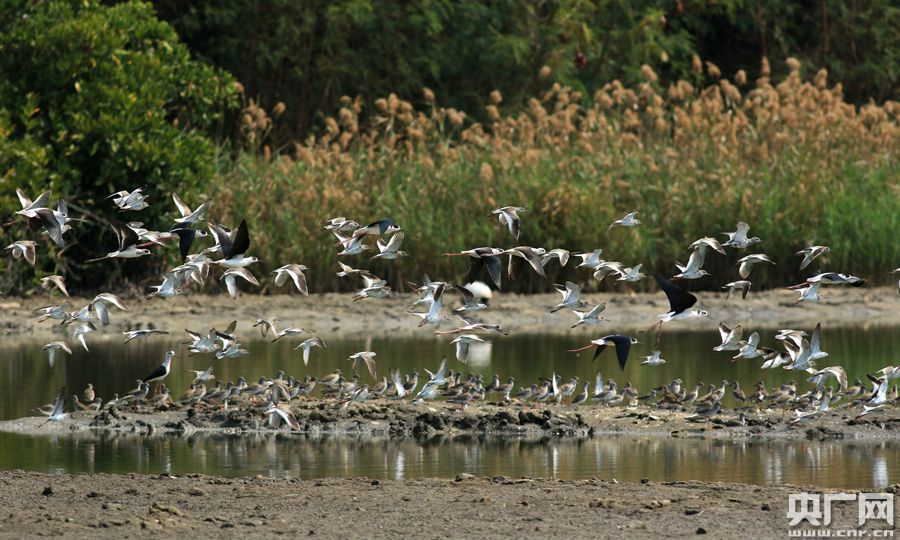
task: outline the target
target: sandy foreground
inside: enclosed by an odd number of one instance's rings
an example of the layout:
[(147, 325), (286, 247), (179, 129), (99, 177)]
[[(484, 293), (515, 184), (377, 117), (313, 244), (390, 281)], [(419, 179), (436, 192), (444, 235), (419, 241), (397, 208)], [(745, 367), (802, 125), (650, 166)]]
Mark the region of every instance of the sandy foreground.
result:
[[(461, 475), (454, 479), (420, 479), (404, 481), (356, 479), (303, 480), (268, 478), (222, 478), (197, 475), (176, 476), (108, 475), (54, 475), (17, 471), (0, 472), (0, 539), (57, 536), (92, 538), (125, 538), (152, 535), (163, 537), (237, 537), (308, 536), (328, 538), (517, 538), (549, 535), (560, 538), (675, 538), (707, 534), (714, 538), (780, 538), (788, 535), (788, 495), (805, 490), (801, 487), (689, 482), (662, 482), (618, 483), (614, 479), (570, 481), (499, 477), (483, 478)], [(856, 527), (856, 503), (835, 504), (834, 526)], [(884, 528), (874, 521), (866, 527)], [(900, 493), (900, 484), (888, 489)]]
[[(128, 329), (155, 327), (181, 334), (184, 328), (205, 332), (212, 325), (224, 326), (230, 320), (239, 320), (239, 329), (246, 332), (256, 319), (276, 316), (287, 324), (314, 329), (325, 338), (367, 333), (397, 336), (429, 336), (434, 328), (416, 328), (419, 319), (406, 312), (415, 297), (404, 293), (387, 299), (368, 299), (354, 304), (349, 293), (305, 296), (299, 294), (264, 296), (244, 294), (234, 301), (226, 295), (189, 295), (167, 299), (125, 298), (130, 312), (111, 311), (112, 324), (103, 331), (107, 337)], [(724, 294), (700, 292), (697, 307), (709, 311), (711, 319), (678, 321), (677, 328), (714, 330), (718, 321), (762, 328), (812, 327), (819, 321), (826, 327), (857, 325), (900, 325), (900, 296), (894, 288), (865, 288), (829, 287), (822, 303), (795, 303), (797, 293), (787, 290), (773, 290), (750, 294), (747, 299), (733, 298), (726, 302)], [(663, 293), (625, 294), (600, 293), (583, 295), (591, 303), (607, 302), (608, 306), (603, 315), (611, 320), (598, 326), (569, 329), (577, 319), (567, 309), (552, 315), (548, 310), (562, 298), (557, 294), (519, 295), (497, 293), (489, 309), (477, 313), (477, 319), (499, 324), (514, 333), (568, 333), (593, 334), (599, 332), (648, 329), (668, 307)], [(0, 309), (4, 315), (0, 328), (10, 333), (5, 339), (16, 337), (42, 339), (57, 338), (71, 334), (71, 329), (49, 321), (38, 323), (33, 309), (67, 301), (73, 311), (88, 303), (88, 299), (64, 298), (55, 293), (53, 297), (0, 298)], [(444, 328), (452, 328), (458, 321), (444, 322)], [(446, 305), (455, 307), (455, 298)], [(92, 338), (103, 338), (98, 332)]]

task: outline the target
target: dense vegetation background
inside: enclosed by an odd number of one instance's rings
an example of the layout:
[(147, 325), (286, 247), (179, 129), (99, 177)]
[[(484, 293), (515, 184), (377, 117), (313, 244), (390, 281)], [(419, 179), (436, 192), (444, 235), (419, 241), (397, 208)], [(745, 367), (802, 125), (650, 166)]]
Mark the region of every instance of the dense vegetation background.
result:
[[(114, 243), (103, 218), (117, 214), (105, 197), (119, 189), (146, 186), (152, 207), (130, 218), (165, 231), (175, 213), (168, 194), (177, 190), (191, 205), (214, 196), (213, 217), (231, 224), (246, 216), (264, 271), (288, 261), (307, 263), (314, 291), (341, 287), (333, 271), (336, 252), (317, 222), (334, 214), (365, 221), (390, 214), (405, 226), (411, 259), (371, 268), (398, 283), (425, 272), (446, 277), (463, 273), (464, 263), (434, 256), (443, 250), (511, 242), (487, 214), (494, 205), (519, 203), (529, 209), (521, 243), (582, 250), (604, 247), (608, 258), (674, 274), (673, 260), (686, 261), (685, 245), (697, 237), (731, 229), (738, 219), (749, 221), (779, 264), (753, 280), (762, 286), (802, 279), (791, 259), (794, 251), (813, 241), (836, 249), (824, 265), (882, 282), (900, 262), (897, 152), (900, 8), (888, 0), (856, 1), (519, 0), (469, 1), (326, 0), (99, 2), (92, 0), (6, 0), (0, 10), (0, 206), (6, 243), (29, 236), (40, 240), (36, 270), (10, 259), (0, 277), (0, 289), (27, 285), (46, 273), (66, 273), (73, 288), (87, 291), (123, 280), (142, 284), (175, 261), (172, 249), (146, 261), (104, 264), (102, 272), (86, 272), (82, 262)], [(81, 221), (63, 253), (13, 220), (16, 186), (34, 196), (48, 187), (67, 200)], [(646, 225), (634, 231), (605, 232), (607, 223), (633, 209), (641, 209)], [(714, 288), (735, 277), (732, 259), (712, 260), (708, 268), (720, 277), (696, 285)], [(568, 269), (551, 278), (590, 278)], [(531, 291), (549, 286), (526, 281), (518, 286)]]

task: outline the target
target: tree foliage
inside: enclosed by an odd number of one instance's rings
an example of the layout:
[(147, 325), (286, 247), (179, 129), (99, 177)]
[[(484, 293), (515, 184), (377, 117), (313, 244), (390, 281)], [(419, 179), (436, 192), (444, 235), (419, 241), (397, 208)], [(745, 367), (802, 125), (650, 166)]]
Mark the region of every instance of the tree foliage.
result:
[[(210, 131), (235, 94), (230, 76), (218, 69), (194, 61), (170, 25), (156, 18), (152, 5), (134, 1), (107, 7), (96, 2), (8, 0), (0, 16), (0, 208), (5, 215), (19, 208), (13, 191), (19, 186), (32, 197), (47, 188), (87, 210), (112, 206), (104, 198), (115, 190), (142, 186), (154, 196), (164, 196), (173, 188), (184, 189), (211, 175), (215, 145)], [(95, 220), (78, 226), (81, 236), (93, 236), (107, 227)], [(168, 209), (161, 203), (151, 207), (142, 219), (153, 220)]]
[(700, 79), (694, 55), (719, 66), (726, 77), (741, 69), (758, 76), (761, 58), (768, 55), (771, 65), (780, 66), (787, 57), (794, 56), (811, 69), (827, 68), (833, 79), (844, 82), (847, 98), (857, 103), (896, 97), (900, 48), (896, 39), (900, 10), (889, 0), (867, 2), (821, 1), (697, 0), (431, 0), (416, 2), (397, 0), (236, 0), (224, 3), (213, 0), (153, 0), (162, 17), (172, 23), (192, 50), (212, 63), (231, 71), (267, 109), (282, 101), (287, 105), (286, 121), (274, 138), (281, 142), (304, 138), (310, 128), (320, 126), (321, 115), (332, 113), (341, 94), (372, 100), (394, 93), (407, 100), (420, 96), (423, 86), (432, 89), (443, 104), (471, 112), (482, 111), (492, 89), (501, 91), (506, 106), (513, 108), (557, 82), (591, 95), (594, 90), (617, 78), (628, 84), (638, 81), (640, 66), (648, 63), (665, 82), (681, 79)]

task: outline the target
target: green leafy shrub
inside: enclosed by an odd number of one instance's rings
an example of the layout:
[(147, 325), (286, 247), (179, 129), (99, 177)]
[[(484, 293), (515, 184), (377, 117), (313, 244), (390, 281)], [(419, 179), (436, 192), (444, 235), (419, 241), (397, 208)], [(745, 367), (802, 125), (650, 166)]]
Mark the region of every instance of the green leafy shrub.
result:
[[(150, 197), (151, 208), (125, 219), (140, 219), (152, 227), (168, 227), (173, 208), (167, 194), (174, 189), (192, 196), (192, 187), (213, 173), (216, 148), (212, 132), (223, 111), (236, 102), (234, 86), (229, 74), (194, 61), (170, 25), (157, 19), (151, 4), (133, 1), (108, 7), (93, 1), (78, 2), (14, 0), (0, 15), (0, 209), (5, 217), (19, 208), (14, 189), (19, 187), (32, 197), (48, 188), (68, 201), (73, 215), (87, 218), (68, 236), (67, 265), (95, 256), (113, 242), (102, 217), (115, 214), (113, 204), (105, 198), (114, 191), (144, 186)], [(40, 245), (39, 266), (45, 270), (58, 270), (63, 259), (48, 257), (49, 244)], [(96, 287), (112, 276), (81, 272), (68, 278), (84, 277), (84, 285)], [(8, 227), (4, 236), (11, 241), (27, 235), (21, 224)], [(9, 286), (15, 272), (5, 272), (4, 280)], [(141, 263), (129, 263), (128, 268), (141, 270)]]

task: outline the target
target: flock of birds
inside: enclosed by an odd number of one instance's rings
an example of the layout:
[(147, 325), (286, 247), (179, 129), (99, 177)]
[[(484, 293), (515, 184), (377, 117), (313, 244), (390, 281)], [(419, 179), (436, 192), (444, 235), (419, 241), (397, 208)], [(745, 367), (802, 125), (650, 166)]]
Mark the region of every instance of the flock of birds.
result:
[[(645, 403), (663, 407), (696, 406), (696, 416), (709, 418), (719, 413), (729, 384), (726, 380), (702, 394), (703, 382), (691, 389), (678, 378), (643, 395), (629, 383), (620, 389), (613, 379), (604, 380), (597, 371), (592, 392), (589, 381), (565, 380), (555, 373), (531, 385), (516, 387), (512, 376), (504, 384), (497, 375), (486, 385), (481, 376), (447, 369), (446, 358), (419, 388), (419, 372), (404, 376), (397, 370), (378, 380), (375, 351), (361, 351), (351, 355), (353, 376), (348, 378), (341, 369), (320, 378), (308, 376), (299, 381), (280, 372), (273, 378), (261, 377), (256, 384), (217, 381), (211, 390), (204, 384), (215, 379), (211, 369), (196, 372), (191, 386), (179, 398), (170, 395), (164, 381), (171, 371), (176, 352), (168, 351), (161, 365), (139, 381), (134, 390), (103, 403), (90, 384), (83, 394), (84, 402), (73, 396), (76, 409), (95, 409), (141, 404), (164, 406), (174, 403), (226, 407), (244, 395), (263, 408), (273, 425), (282, 421), (298, 429), (289, 402), (321, 388), (323, 399), (333, 399), (342, 406), (380, 398), (421, 402), (441, 397), (464, 408), (496, 392), (504, 403), (546, 402), (579, 405), (589, 400), (606, 405)], [(875, 373), (866, 373), (870, 386), (857, 379), (851, 387), (843, 366), (817, 367), (817, 362), (829, 355), (821, 349), (821, 324), (811, 332), (785, 328), (776, 337), (782, 349), (760, 345), (760, 335), (754, 331), (745, 340), (743, 325), (718, 324), (722, 342), (714, 351), (735, 353), (732, 359), (760, 359), (762, 368), (792, 370), (802, 374), (812, 387), (804, 393), (794, 381), (769, 392), (761, 381), (749, 396), (733, 381), (731, 394), (739, 403), (794, 409), (798, 421), (825, 412), (841, 398), (862, 405), (861, 416), (897, 401), (897, 386), (889, 391), (889, 381), (900, 377), (900, 366), (888, 366)], [(646, 278), (639, 263), (632, 267), (602, 259), (602, 249), (577, 254), (565, 250), (518, 246), (510, 248), (480, 247), (445, 254), (469, 258), (468, 275), (463, 284), (425, 279), (422, 284), (412, 284), (419, 296), (408, 311), (420, 319), (418, 326), (439, 326), (450, 319), (444, 315), (445, 292), (456, 291), (461, 301), (453, 310), (461, 324), (455, 328), (435, 331), (439, 335), (454, 335), (455, 359), (466, 364), (471, 346), (483, 342), (482, 334), (509, 333), (498, 325), (473, 320), (470, 315), (487, 309), (492, 292), (486, 281), (501, 289), (505, 257), (507, 279), (514, 280), (525, 270), (546, 278), (545, 268), (552, 263), (566, 266), (571, 258), (581, 259), (577, 267), (588, 269), (598, 282), (614, 275), (616, 281), (633, 282)], [(179, 213), (169, 231), (152, 231), (139, 222), (108, 221), (118, 240), (116, 249), (88, 262), (151, 256), (150, 248), (177, 241), (182, 263), (163, 273), (161, 284), (153, 287), (149, 297), (168, 298), (182, 294), (192, 284), (203, 285), (217, 266), (231, 298), (238, 296), (238, 279), (259, 287), (251, 268), (259, 259), (247, 254), (251, 245), (248, 227), (243, 219), (235, 230), (208, 220), (206, 232), (198, 227), (210, 210), (210, 200), (193, 209), (175, 194), (171, 195)], [(375, 238), (377, 251), (372, 258), (390, 260), (403, 257), (404, 232), (390, 217), (364, 225), (340, 216), (322, 223), (332, 233), (341, 258), (369, 251), (368, 241)], [(71, 312), (67, 303), (36, 309), (38, 321), (53, 320), (72, 327), (71, 337), (88, 351), (87, 336), (110, 323), (110, 309), (130, 310), (116, 294), (100, 293), (82, 308)], [(50, 203), (50, 190), (33, 200), (17, 189), (22, 209), (16, 212), (31, 231), (45, 235), (60, 249), (72, 227), (65, 200)], [(687, 265), (678, 264), (673, 280), (693, 280), (709, 275), (702, 267), (712, 253), (726, 254), (725, 249), (744, 250), (762, 241), (749, 235), (750, 226), (740, 221), (723, 243), (710, 236), (691, 243)], [(697, 297), (669, 279), (653, 273), (671, 308), (657, 319), (656, 349), (641, 362), (649, 367), (666, 363), (659, 348), (664, 323), (708, 316), (708, 312), (694, 308)], [(218, 358), (239, 358), (249, 353), (238, 341), (235, 321), (228, 328), (201, 333), (188, 330), (188, 351), (192, 354), (213, 354)], [(550, 311), (571, 310), (577, 318), (571, 328), (601, 324), (606, 304), (589, 305), (574, 282), (554, 286), (563, 298)], [(276, 317), (255, 321), (263, 338), (303, 339), (296, 347), (307, 365), (313, 348), (327, 348), (324, 340), (307, 329), (285, 325)], [(839, 285), (860, 286), (865, 280), (848, 274), (823, 271), (790, 288), (799, 291), (797, 302), (817, 302), (823, 298), (819, 288)], [(363, 286), (353, 297), (353, 301), (393, 296), (391, 286), (371, 272), (339, 262), (338, 277), (362, 279)], [(611, 346), (623, 370), (637, 338), (610, 333), (571, 351), (594, 348), (594, 360)], [(757, 265), (776, 263), (763, 253), (748, 254), (737, 261), (739, 279), (724, 285), (729, 297), (738, 290), (745, 299), (752, 286), (749, 277)], [(292, 262), (273, 271), (277, 288), (290, 282), (303, 296), (308, 294), (306, 266)], [(111, 194), (112, 203), (122, 212), (137, 212), (149, 206), (142, 188)], [(506, 206), (491, 212), (518, 242), (521, 233), (522, 207)], [(35, 264), (39, 244), (33, 240), (19, 240), (6, 247), (13, 257)], [(37, 409), (53, 421), (67, 419), (64, 387), (54, 402)], [(814, 245), (799, 251), (801, 270), (831, 251), (829, 247)], [(73, 353), (65, 340), (45, 344), (51, 367), (60, 353)], [(124, 331), (124, 343), (168, 332), (156, 329)], [(44, 288), (54, 287), (68, 297), (64, 276), (54, 275), (41, 279)], [(640, 226), (636, 211), (612, 223), (607, 230)], [(197, 238), (211, 238), (214, 244), (192, 253)], [(363, 383), (358, 372), (364, 365), (373, 384)], [(833, 377), (838, 388), (825, 383)]]

